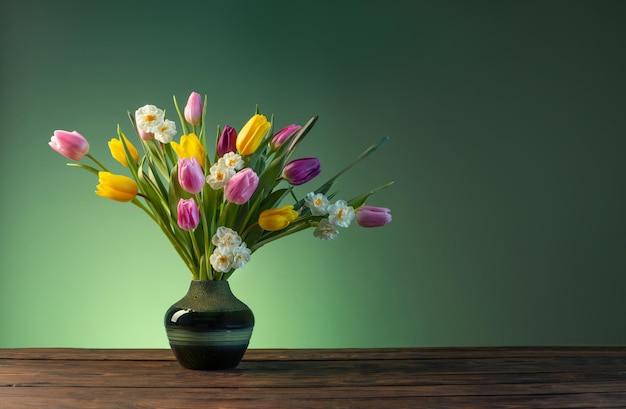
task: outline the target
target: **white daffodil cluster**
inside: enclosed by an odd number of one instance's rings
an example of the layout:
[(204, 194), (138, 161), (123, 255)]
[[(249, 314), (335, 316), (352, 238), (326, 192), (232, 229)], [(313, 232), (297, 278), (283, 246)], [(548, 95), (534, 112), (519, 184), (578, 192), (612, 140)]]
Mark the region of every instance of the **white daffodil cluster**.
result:
[(225, 187), (238, 170), (241, 170), (244, 166), (244, 162), (241, 156), (233, 152), (230, 152), (225, 154), (209, 168), (209, 174), (206, 179), (207, 183), (211, 186), (211, 188), (216, 190)]
[(153, 105), (146, 105), (136, 110), (135, 115), (135, 119), (137, 123), (138, 130), (144, 134), (139, 135), (144, 139), (151, 139), (152, 137), (162, 143), (170, 143), (173, 139), (177, 132), (175, 122), (164, 118), (165, 112)]
[(310, 192), (305, 198), (304, 205), (309, 208), (313, 216), (327, 216), (319, 221), (313, 233), (315, 237), (325, 240), (330, 240), (336, 238), (339, 233), (338, 227), (349, 227), (351, 222), (355, 217), (355, 212), (353, 207), (348, 205), (346, 201), (338, 199), (335, 203), (331, 204), (326, 196), (320, 193)]
[(240, 269), (244, 267), (250, 259), (251, 251), (236, 232), (229, 228), (223, 226), (218, 228), (212, 239), (212, 243), (215, 247), (210, 257), (210, 263), (214, 270), (218, 272), (227, 272), (233, 269)]

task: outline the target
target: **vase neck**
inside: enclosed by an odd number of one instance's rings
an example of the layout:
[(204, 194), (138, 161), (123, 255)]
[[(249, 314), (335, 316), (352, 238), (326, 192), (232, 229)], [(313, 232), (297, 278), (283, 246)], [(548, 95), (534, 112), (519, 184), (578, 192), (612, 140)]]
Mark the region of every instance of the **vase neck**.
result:
[(231, 292), (230, 286), (228, 281), (224, 280), (192, 280), (190, 284), (189, 291), (200, 291), (223, 292)]
[(174, 305), (192, 309), (196, 311), (203, 311), (215, 309), (216, 305), (222, 310), (237, 310), (247, 306), (237, 299), (232, 292), (228, 281), (222, 280), (192, 280), (186, 295)]

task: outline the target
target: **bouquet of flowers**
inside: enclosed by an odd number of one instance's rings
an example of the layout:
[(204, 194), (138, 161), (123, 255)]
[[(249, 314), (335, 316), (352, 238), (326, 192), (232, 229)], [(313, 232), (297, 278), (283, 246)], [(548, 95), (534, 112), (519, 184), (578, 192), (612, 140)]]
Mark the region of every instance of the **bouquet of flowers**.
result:
[[(56, 130), (49, 143), (54, 150), (75, 162), (67, 165), (89, 170), (98, 176), (97, 195), (114, 200), (134, 204), (147, 214), (161, 229), (191, 272), (193, 280), (226, 280), (238, 269), (243, 268), (256, 250), (273, 241), (312, 227), (313, 235), (322, 240), (334, 239), (341, 228), (347, 228), (354, 219), (362, 227), (383, 226), (392, 220), (389, 209), (364, 204), (374, 192), (389, 186), (391, 182), (349, 200), (334, 200), (336, 193), (331, 190), (341, 175), (383, 145), (389, 138), (382, 138), (336, 174), (302, 198), (297, 197), (293, 188), (309, 182), (321, 173), (320, 161), (316, 157), (293, 158), (297, 148), (317, 120), (315, 116), (302, 126), (291, 124), (275, 132), (271, 121), (257, 111), (239, 131), (228, 125), (218, 129), (215, 143), (209, 145), (206, 138), (205, 113), (207, 98), (192, 92), (182, 112), (174, 96), (174, 103), (183, 132), (178, 143), (173, 140), (177, 132), (176, 123), (165, 117), (165, 111), (153, 105), (146, 105), (128, 114), (138, 140), (134, 145), (118, 125), (117, 136), (108, 142), (112, 157), (129, 170), (130, 177), (113, 173), (89, 153), (89, 142), (80, 133)], [(93, 164), (77, 163), (85, 157), (89, 158)]]

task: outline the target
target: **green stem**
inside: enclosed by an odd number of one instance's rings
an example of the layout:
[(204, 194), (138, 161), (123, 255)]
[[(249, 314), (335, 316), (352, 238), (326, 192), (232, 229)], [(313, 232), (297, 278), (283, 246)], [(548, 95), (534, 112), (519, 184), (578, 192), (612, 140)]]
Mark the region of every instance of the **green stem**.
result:
[[(158, 218), (147, 208), (138, 200), (136, 198), (131, 202), (141, 209), (159, 226), (183, 261), (187, 266), (192, 274), (193, 278), (197, 280), (197, 273), (196, 273), (193, 261), (189, 257), (172, 232), (168, 228), (162, 220)], [(150, 198), (142, 195), (146, 200), (150, 201)]]
[(100, 167), (103, 171), (110, 172), (106, 167), (102, 164), (94, 157), (90, 154), (89, 153), (85, 155), (89, 158)]
[[(146, 207), (138, 200), (136, 198), (132, 200), (132, 203), (137, 206), (141, 209), (152, 218), (152, 220), (158, 223), (158, 221), (156, 217), (153, 212), (152, 212)], [(149, 197), (146, 196), (140, 193), (136, 195), (140, 196), (149, 201)]]
[[(207, 277), (211, 271), (211, 267), (209, 259), (210, 253), (210, 246), (211, 244), (209, 240), (209, 228), (208, 224), (207, 215), (205, 214), (203, 206), (198, 206), (199, 211), (201, 220), (203, 226), (204, 244), (204, 260), (206, 264), (206, 269), (200, 268), (201, 274), (200, 280), (205, 278), (202, 275), (202, 271), (206, 271)], [(201, 198), (199, 194), (196, 194), (196, 199), (198, 203), (202, 204)], [(211, 273), (211, 279), (213, 278)]]
[(312, 226), (310, 220), (305, 220), (296, 225), (289, 229), (287, 229), (280, 233), (272, 236), (264, 240), (258, 242), (250, 247), (251, 253), (257, 250), (261, 247), (273, 241), (287, 236), (298, 232), (306, 229)]
[(195, 238), (195, 234), (194, 234), (193, 230), (189, 230), (188, 232), (191, 239), (194, 252), (198, 261), (198, 263), (199, 263), (201, 259), (201, 255), (199, 247)]
[(294, 200), (296, 204), (297, 203), (299, 202), (299, 199), (296, 197), (294, 192), (293, 191), (293, 186), (291, 186), (290, 185), (289, 192)]
[(258, 226), (258, 222), (255, 222), (247, 227), (245, 230), (240, 236), (244, 242), (247, 236), (254, 227)]
[(217, 221), (216, 228), (222, 226), (223, 224), (224, 219), (229, 208), (232, 202), (224, 201), (222, 204), (220, 211), (220, 216)]

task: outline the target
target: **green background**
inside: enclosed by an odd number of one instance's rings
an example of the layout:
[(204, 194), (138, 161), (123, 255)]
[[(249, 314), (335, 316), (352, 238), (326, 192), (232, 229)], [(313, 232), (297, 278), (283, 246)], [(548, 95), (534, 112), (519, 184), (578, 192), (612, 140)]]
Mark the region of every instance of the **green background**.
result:
[(115, 135), (117, 123), (129, 130), (126, 112), (150, 102), (173, 113), (172, 94), (184, 102), (191, 90), (208, 95), (208, 129), (229, 123), (239, 130), (256, 107), (274, 117), (277, 126), (304, 122), (317, 113), (321, 117), (298, 154), (320, 157), (326, 178), (382, 136), (391, 136), (390, 143), (340, 181), (340, 195), (348, 198), (393, 179), (396, 184), (372, 198), (370, 204), (392, 208), (394, 221), (383, 228), (366, 230), (354, 224), (331, 243), (314, 239), (310, 230), (264, 247), (231, 281), (233, 292), (254, 310), (257, 321), (250, 347), (386, 347), (405, 346), (626, 344), (626, 185), (625, 142), (626, 3), (621, 1), (149, 1), (21, 1), (1, 5), (1, 170), (0, 347), (167, 347), (162, 321), (166, 308), (185, 293), (191, 277), (158, 228), (135, 207), (96, 197), (94, 175), (65, 166), (66, 160), (46, 146), (54, 129), (78, 130), (90, 140), (92, 153), (121, 173), (122, 169), (109, 156), (106, 142)]

